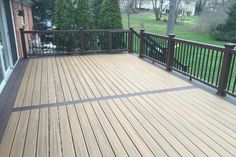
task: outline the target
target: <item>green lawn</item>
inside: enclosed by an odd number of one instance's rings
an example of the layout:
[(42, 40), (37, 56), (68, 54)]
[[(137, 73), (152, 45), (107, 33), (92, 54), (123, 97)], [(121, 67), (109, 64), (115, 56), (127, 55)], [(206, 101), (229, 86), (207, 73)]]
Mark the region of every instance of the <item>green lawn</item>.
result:
[[(217, 41), (211, 37), (207, 34), (201, 34), (194, 32), (193, 31), (194, 27), (196, 27), (197, 23), (197, 17), (193, 17), (187, 17), (186, 21), (182, 24), (179, 24), (175, 25), (175, 33), (177, 38), (179, 38), (196, 41), (211, 44), (216, 45), (223, 46), (225, 42), (219, 41)], [(164, 35), (166, 34), (166, 22), (162, 21), (156, 21), (155, 18), (154, 13), (142, 13), (138, 14), (132, 14), (130, 17), (131, 21), (130, 19), (131, 27), (132, 27), (137, 31), (139, 31), (141, 23), (143, 23), (146, 31), (157, 34)], [(128, 27), (128, 19), (126, 14), (122, 14), (123, 20), (123, 27), (126, 28)]]

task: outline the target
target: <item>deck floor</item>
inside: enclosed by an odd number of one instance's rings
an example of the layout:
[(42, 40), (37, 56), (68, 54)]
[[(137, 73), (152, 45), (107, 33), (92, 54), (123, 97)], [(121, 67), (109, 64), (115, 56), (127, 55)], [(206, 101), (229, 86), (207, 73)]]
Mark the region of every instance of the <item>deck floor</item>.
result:
[(5, 157), (9, 156), (14, 157), (36, 157), (82, 157), (119, 156), (123, 157), (128, 156), (134, 157), (143, 156), (149, 157), (154, 156), (184, 156), (188, 157), (195, 156), (236, 156), (236, 107), (233, 103), (229, 102), (159, 68), (128, 54), (118, 54), (114, 55), (99, 55), (37, 58), (29, 60), (7, 127), (0, 146), (0, 156)]

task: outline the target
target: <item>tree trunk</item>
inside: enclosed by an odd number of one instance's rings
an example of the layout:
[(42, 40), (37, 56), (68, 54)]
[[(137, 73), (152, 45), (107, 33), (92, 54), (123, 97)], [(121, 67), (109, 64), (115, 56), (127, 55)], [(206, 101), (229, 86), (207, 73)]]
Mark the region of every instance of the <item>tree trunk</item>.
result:
[(182, 0), (177, 0), (176, 4), (175, 15), (175, 24), (177, 24), (178, 15), (179, 11), (180, 4)]
[(167, 31), (166, 33), (167, 35), (175, 33), (174, 32), (175, 17), (176, 8), (177, 0), (169, 0), (169, 11), (168, 18), (167, 27)]
[(134, 8), (139, 8), (137, 7), (138, 5), (137, 0), (134, 0)]
[(160, 14), (159, 12), (160, 16), (159, 14), (159, 20), (161, 20), (162, 16), (163, 2), (164, 4), (163, 0), (160, 0), (160, 5), (159, 10), (160, 8)]
[(130, 28), (130, 14), (126, 14), (128, 15), (128, 28)]
[(139, 0), (139, 8), (143, 7), (142, 6), (142, 0)]
[(155, 8), (154, 7), (154, 12), (156, 20), (160, 20), (159, 17), (159, 9)]
[(160, 8), (157, 8), (157, 0), (152, 0), (153, 9), (155, 16), (156, 20), (160, 20), (160, 16), (161, 12)]

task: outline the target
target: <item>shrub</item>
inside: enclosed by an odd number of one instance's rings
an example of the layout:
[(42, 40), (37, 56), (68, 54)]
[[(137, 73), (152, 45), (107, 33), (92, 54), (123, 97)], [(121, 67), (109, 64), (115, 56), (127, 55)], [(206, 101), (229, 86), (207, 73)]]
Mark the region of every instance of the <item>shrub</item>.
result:
[(220, 40), (231, 42), (236, 42), (236, 4), (235, 1), (231, 7), (230, 6), (228, 13), (227, 11), (228, 17), (225, 23), (226, 24), (219, 24), (216, 28), (211, 31), (210, 35), (215, 38), (215, 39)]
[[(101, 8), (99, 23), (99, 27), (102, 29), (121, 29), (123, 28), (122, 23), (122, 18), (118, 0), (103, 0), (103, 2)], [(100, 36), (100, 41), (101, 47), (103, 50), (107, 50), (109, 45), (107, 44), (109, 40), (108, 37), (109, 36)], [(115, 35), (113, 35), (113, 43), (118, 43), (118, 41), (116, 41), (120, 38)], [(114, 44), (113, 46), (116, 48), (118, 46)]]

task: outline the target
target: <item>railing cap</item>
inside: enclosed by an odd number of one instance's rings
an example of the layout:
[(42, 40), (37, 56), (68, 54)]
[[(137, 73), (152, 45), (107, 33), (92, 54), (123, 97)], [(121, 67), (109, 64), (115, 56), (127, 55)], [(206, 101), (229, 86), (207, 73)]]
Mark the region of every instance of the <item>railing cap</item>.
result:
[(224, 44), (225, 48), (230, 49), (234, 49), (234, 48), (236, 45), (236, 44), (232, 43), (226, 43)]
[(146, 29), (142, 28), (141, 27), (140, 32), (144, 32), (145, 30)]

